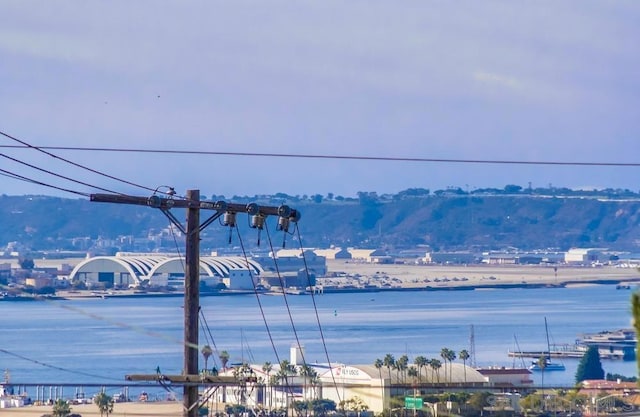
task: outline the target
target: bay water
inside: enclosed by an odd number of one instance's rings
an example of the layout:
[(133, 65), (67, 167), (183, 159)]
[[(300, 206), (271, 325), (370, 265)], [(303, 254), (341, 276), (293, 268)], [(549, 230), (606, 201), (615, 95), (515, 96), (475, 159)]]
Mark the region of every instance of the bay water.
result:
[[(573, 343), (580, 334), (631, 327), (631, 290), (618, 290), (614, 285), (592, 285), (568, 288), (443, 291), (415, 291), (310, 295), (245, 295), (201, 297), (200, 345), (209, 344), (230, 354), (230, 362), (275, 363), (288, 358), (290, 346), (303, 345), (305, 361), (311, 363), (370, 364), (389, 353), (397, 358), (406, 353), (411, 363), (417, 355), (440, 359), (441, 348), (473, 351), (476, 366), (529, 366), (531, 359), (515, 359), (508, 356), (508, 350), (545, 350), (547, 346), (544, 320), (546, 316), (551, 343)], [(0, 302), (0, 369), (9, 371), (13, 383), (59, 384), (122, 384), (126, 374), (153, 374), (158, 366), (164, 374), (180, 374), (183, 364), (183, 297), (141, 298), (105, 298), (33, 302)], [(545, 372), (544, 385), (572, 386), (579, 359), (563, 359), (566, 371)], [(602, 360), (606, 373), (637, 376), (637, 369), (634, 361)], [(215, 353), (207, 365), (220, 367), (220, 362)], [(541, 374), (533, 373), (533, 380), (540, 384)], [(200, 356), (201, 369), (205, 363)]]

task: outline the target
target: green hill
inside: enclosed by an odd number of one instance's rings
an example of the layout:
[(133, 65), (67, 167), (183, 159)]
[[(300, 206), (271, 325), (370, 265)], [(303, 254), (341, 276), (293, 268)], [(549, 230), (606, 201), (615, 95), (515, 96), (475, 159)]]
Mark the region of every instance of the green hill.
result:
[[(586, 247), (601, 247), (619, 250), (636, 250), (640, 241), (640, 196), (630, 193), (612, 193), (599, 192), (588, 195), (568, 193), (554, 195), (517, 190), (509, 195), (502, 190), (483, 190), (473, 193), (465, 193), (455, 190), (431, 193), (425, 190), (409, 190), (393, 195), (378, 196), (374, 193), (360, 193), (358, 198), (295, 197), (282, 194), (272, 196), (234, 197), (229, 201), (274, 205), (287, 204), (301, 211), (302, 217), (299, 223), (299, 231), (304, 247), (320, 247), (337, 246), (403, 248), (428, 245), (437, 250), (518, 248), (523, 249)], [(105, 241), (128, 235), (144, 243), (149, 235), (156, 236), (169, 225), (169, 220), (159, 210), (146, 207), (91, 202), (85, 199), (69, 199), (40, 196), (0, 196), (0, 246), (6, 246), (8, 242), (19, 242), (32, 250), (83, 249), (77, 242), (101, 238)], [(202, 233), (203, 250), (229, 247), (229, 230), (215, 222)], [(255, 248), (258, 234), (238, 215), (238, 227), (245, 246)], [(262, 232), (262, 246), (269, 247), (268, 238), (273, 239), (272, 246), (281, 247), (283, 238), (270, 221), (269, 233)], [(114, 241), (112, 250), (132, 250), (127, 246), (132, 239)], [(287, 237), (287, 247), (297, 247), (296, 232)], [(231, 245), (239, 245), (239, 239), (233, 231)], [(211, 212), (202, 211), (201, 220), (205, 220)], [(178, 219), (185, 219), (179, 210), (174, 213)], [(142, 249), (156, 250), (152, 245)]]

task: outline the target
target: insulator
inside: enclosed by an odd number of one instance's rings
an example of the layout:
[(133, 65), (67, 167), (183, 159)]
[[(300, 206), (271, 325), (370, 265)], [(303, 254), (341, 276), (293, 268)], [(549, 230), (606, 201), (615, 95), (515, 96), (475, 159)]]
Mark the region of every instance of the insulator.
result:
[(287, 232), (289, 231), (289, 227), (290, 221), (288, 217), (279, 217), (277, 226), (277, 230)]
[(258, 214), (251, 217), (251, 226), (252, 228), (256, 228), (262, 230), (264, 226), (265, 221), (265, 217), (262, 215)]
[(150, 207), (155, 208), (159, 208), (161, 205), (161, 201), (162, 201), (160, 197), (154, 194), (148, 198), (147, 203)]
[(224, 216), (223, 217), (223, 222), (222, 222), (224, 226), (235, 227), (236, 225), (236, 213), (234, 212), (225, 212)]
[(246, 210), (249, 215), (257, 215), (259, 212), (260, 208), (258, 204), (254, 203), (250, 203), (246, 205)]
[(300, 220), (301, 216), (301, 214), (299, 210), (292, 210), (292, 212), (290, 216), (290, 220), (296, 223)]
[(279, 217), (289, 217), (291, 213), (291, 209), (289, 206), (285, 205), (281, 205), (280, 207), (279, 205), (277, 212)]

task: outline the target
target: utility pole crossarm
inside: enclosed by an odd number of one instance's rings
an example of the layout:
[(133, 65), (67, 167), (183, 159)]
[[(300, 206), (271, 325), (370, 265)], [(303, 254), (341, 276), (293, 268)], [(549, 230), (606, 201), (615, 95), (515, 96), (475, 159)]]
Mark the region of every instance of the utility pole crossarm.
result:
[(222, 201), (198, 201), (186, 199), (178, 199), (162, 197), (155, 194), (149, 197), (135, 196), (116, 194), (90, 194), (90, 201), (95, 202), (100, 202), (148, 206), (154, 208), (166, 209), (177, 208), (195, 208), (225, 212), (238, 213), (246, 213), (252, 215), (277, 216), (290, 219), (295, 222), (300, 219), (300, 212), (285, 205), (277, 206), (261, 206), (255, 203), (244, 204), (236, 203), (229, 203)]

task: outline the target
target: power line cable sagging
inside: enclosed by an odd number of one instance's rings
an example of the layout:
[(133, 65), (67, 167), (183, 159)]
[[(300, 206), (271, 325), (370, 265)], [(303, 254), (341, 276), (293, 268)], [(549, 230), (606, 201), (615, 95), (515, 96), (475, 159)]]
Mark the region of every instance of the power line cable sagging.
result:
[[(0, 145), (1, 148), (24, 149), (33, 150), (48, 156), (63, 163), (118, 182), (130, 186), (132, 186), (156, 193), (171, 195), (175, 194), (171, 188), (166, 192), (160, 191), (159, 187), (155, 188), (146, 186), (94, 169), (83, 164), (78, 163), (50, 152), (43, 147), (35, 146), (7, 133), (0, 131), (0, 135), (4, 137), (20, 144), (19, 146), (14, 146)], [(118, 194), (117, 192), (83, 181), (78, 180), (68, 176), (62, 175), (51, 170), (40, 167), (17, 158), (12, 157), (0, 152), (0, 157), (10, 160), (16, 163), (58, 178), (95, 189)], [(1, 170), (2, 175), (19, 180), (44, 186), (50, 188), (81, 195), (87, 195), (86, 193), (51, 184), (5, 170)]]
[[(351, 160), (376, 161), (407, 162), (449, 163), (462, 164), (499, 164), (522, 165), (553, 165), (576, 166), (604, 166), (627, 167), (640, 167), (640, 162), (591, 161), (516, 160), (500, 159), (473, 159), (451, 158), (387, 156), (308, 154), (269, 153), (249, 152), (234, 152), (191, 150), (175, 150), (132, 148), (88, 147), (70, 146), (43, 146), (37, 147), (29, 145), (19, 146), (4, 146), (0, 147), (21, 148), (26, 146), (42, 150), (63, 150), (95, 152), (140, 153), (199, 155), (226, 156), (251, 157), (285, 158), (320, 159)], [(12, 137), (4, 133), (0, 132), (3, 136)]]

